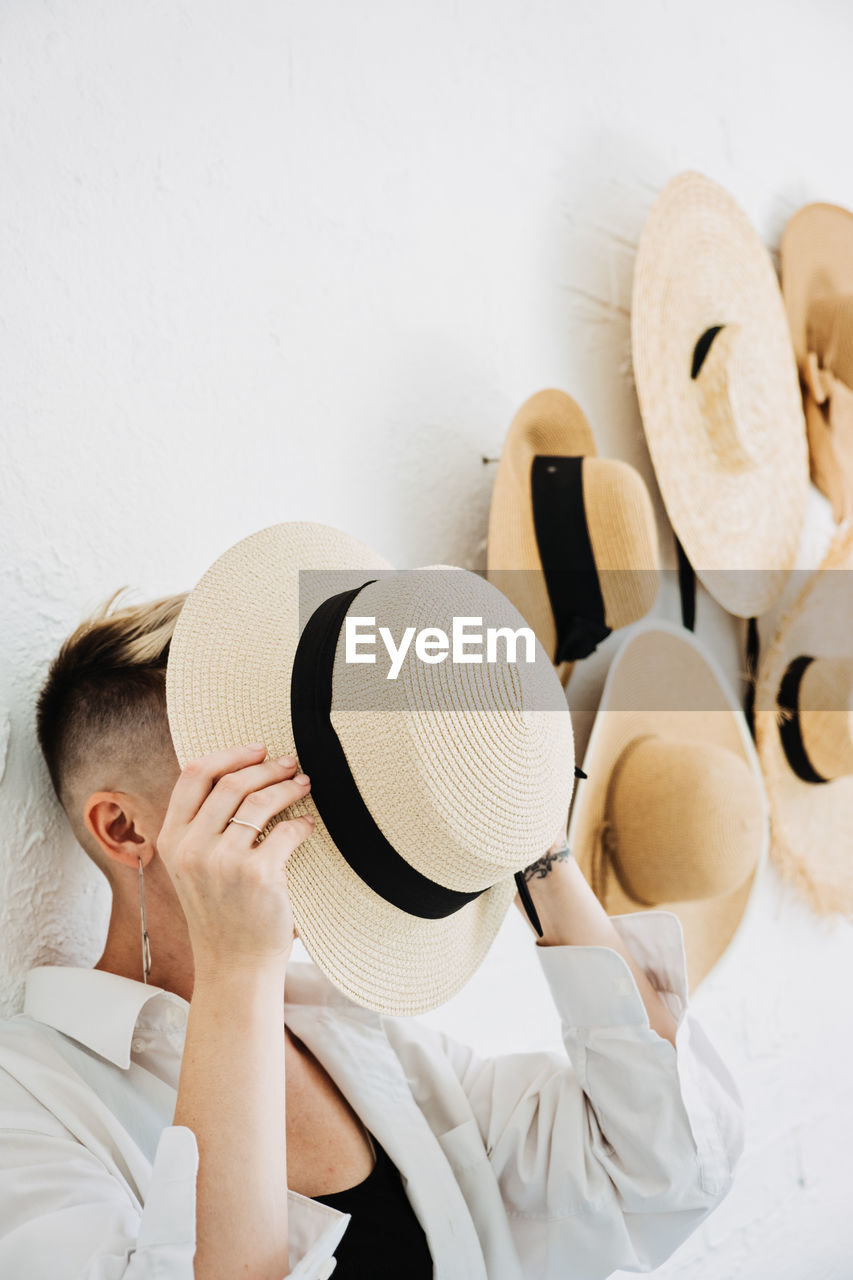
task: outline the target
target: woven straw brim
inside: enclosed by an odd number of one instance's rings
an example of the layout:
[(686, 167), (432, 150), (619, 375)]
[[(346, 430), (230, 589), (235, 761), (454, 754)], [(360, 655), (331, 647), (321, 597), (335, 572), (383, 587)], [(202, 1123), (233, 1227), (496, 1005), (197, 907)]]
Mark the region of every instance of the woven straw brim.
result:
[[(302, 620), (329, 594), (362, 584), (377, 570), (392, 568), (375, 551), (335, 529), (307, 523), (277, 525), (247, 537), (220, 557), (187, 597), (171, 642), (166, 685), (169, 722), (179, 763), (243, 742), (264, 741), (271, 758), (295, 753), (290, 714), (290, 677)], [(310, 811), (316, 818), (313, 832), (287, 861), (287, 879), (297, 931), (311, 957), (339, 989), (362, 1005), (393, 1015), (413, 1015), (437, 1007), (455, 993), (479, 966), (516, 894), (512, 874), (478, 878), (492, 887), (445, 920), (425, 920), (397, 909), (369, 888), (348, 865), (330, 837), (310, 795), (289, 807), (284, 818)], [(417, 810), (419, 796), (405, 786), (406, 769), (415, 774), (412, 752), (434, 750), (433, 777), (451, 799), (458, 790), (449, 758), (442, 759), (427, 709), (402, 742), (396, 796), (371, 794), (369, 762), (360, 747), (349, 763), (369, 810), (392, 845), (406, 816)], [(555, 835), (560, 792), (567, 808), (572, 764), (570, 720), (557, 687), (564, 714), (533, 723), (545, 759), (550, 758), (547, 724), (551, 724), (562, 749), (567, 733), (568, 749), (554, 752), (557, 783), (532, 823), (531, 861), (540, 853), (536, 840)], [(335, 570), (334, 586), (325, 574), (317, 583), (303, 579), (301, 603), (299, 570)], [(339, 723), (366, 714), (381, 717), (384, 734), (393, 730), (384, 711), (363, 711), (344, 711)], [(505, 779), (495, 817), (497, 826), (514, 800)], [(524, 840), (515, 839), (516, 866), (524, 865)], [(459, 572), (487, 591), (494, 592), (482, 579)], [(434, 840), (440, 843), (446, 832), (436, 829)], [(478, 751), (488, 751), (486, 735)], [(477, 757), (468, 744), (468, 759)]]
[[(618, 651), (609, 671), (583, 765), (588, 779), (578, 784), (569, 827), (569, 844), (587, 880), (594, 885), (609, 782), (615, 765), (629, 743), (641, 735), (654, 734), (666, 739), (708, 742), (730, 750), (745, 762), (760, 782), (759, 763), (740, 708), (725, 686), (721, 671), (689, 632), (651, 619), (639, 625)], [(736, 891), (699, 901), (661, 901), (654, 908), (672, 911), (680, 918), (684, 934), (689, 986), (692, 991), (710, 971), (732, 942), (742, 921), (759, 868), (766, 859), (767, 837), (754, 870)], [(637, 902), (626, 892), (605, 860), (606, 874), (598, 895), (609, 916), (653, 908)], [(685, 856), (695, 856), (695, 852), (685, 848)]]
[[(770, 255), (743, 212), (723, 188), (698, 173), (684, 173), (668, 184), (652, 209), (641, 236), (633, 282), (632, 341), (636, 386), (646, 437), (668, 516), (694, 570), (712, 596), (735, 616), (749, 617), (766, 611), (784, 588), (785, 573), (795, 562), (808, 484), (808, 459), (803, 409), (785, 309)], [(738, 326), (737, 345), (753, 373), (751, 382), (760, 388), (761, 413), (740, 424), (753, 465), (727, 469), (720, 463), (696, 381), (691, 376), (694, 349), (701, 336), (714, 326)]]
[[(512, 602), (525, 618), (552, 659), (557, 646), (557, 634), (538, 549), (531, 498), (531, 465), (535, 455), (596, 456), (596, 446), (590, 425), (580, 406), (567, 394), (558, 389), (545, 389), (528, 398), (515, 415), (508, 431), (497, 470), (490, 508), (487, 545), (487, 576)], [(567, 662), (557, 667), (561, 681), (566, 685), (575, 664)]]
[(840, 295), (853, 295), (853, 212), (841, 207), (824, 203), (816, 203), (803, 207), (788, 222), (781, 243), (782, 286), (794, 349), (799, 366), (803, 368), (807, 352), (807, 329), (809, 308), (815, 300)]
[(804, 782), (791, 770), (781, 742), (776, 700), (781, 679), (793, 659), (801, 655), (822, 658), (853, 657), (853, 524), (841, 529), (820, 567), (811, 575), (762, 656), (756, 688), (755, 720), (756, 744), (767, 787), (771, 814), (771, 855), (781, 874), (797, 889), (816, 912), (823, 914), (853, 914), (853, 775), (820, 784)]

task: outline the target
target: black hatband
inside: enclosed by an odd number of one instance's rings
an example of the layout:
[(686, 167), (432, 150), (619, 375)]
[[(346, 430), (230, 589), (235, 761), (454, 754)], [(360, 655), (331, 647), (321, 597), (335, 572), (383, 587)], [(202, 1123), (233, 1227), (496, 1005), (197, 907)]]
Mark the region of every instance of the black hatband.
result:
[(800, 655), (790, 662), (780, 683), (777, 698), (778, 707), (791, 714), (782, 721), (779, 731), (781, 742), (790, 767), (803, 781), (816, 785), (830, 781), (816, 771), (809, 760), (801, 734), (799, 711), (799, 691), (804, 672), (814, 659), (810, 656)]
[(605, 608), (585, 514), (582, 477), (583, 457), (538, 455), (533, 458), (531, 470), (532, 510), (539, 554), (556, 627), (557, 641), (553, 662), (573, 661), (587, 656), (612, 632), (605, 622)]
[(315, 610), (304, 627), (297, 646), (291, 677), (291, 710), (294, 739), (300, 767), (311, 778), (311, 797), (337, 850), (360, 879), (385, 900), (406, 913), (425, 919), (441, 919), (454, 913), (485, 891), (461, 892), (444, 887), (418, 872), (395, 850), (374, 821), (360, 793), (330, 718), (334, 661), (339, 633), (352, 600), (372, 579), (358, 587), (329, 597)]

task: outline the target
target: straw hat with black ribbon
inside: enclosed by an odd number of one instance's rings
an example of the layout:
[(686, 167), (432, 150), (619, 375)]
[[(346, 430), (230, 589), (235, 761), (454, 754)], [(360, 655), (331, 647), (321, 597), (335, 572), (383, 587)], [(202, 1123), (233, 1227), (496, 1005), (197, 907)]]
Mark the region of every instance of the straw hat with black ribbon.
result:
[(587, 657), (608, 634), (642, 617), (653, 606), (658, 590), (657, 532), (651, 501), (641, 476), (625, 462), (598, 458), (591, 428), (578, 404), (563, 391), (547, 388), (525, 401), (510, 425), (498, 467), (491, 503), (487, 547), (487, 577), (513, 602), (534, 629), (565, 685), (576, 660)]
[[(296, 929), (309, 954), (335, 985), (358, 1003), (384, 1013), (409, 1015), (435, 1008), (458, 990), (482, 961), (517, 892), (526, 900), (522, 869), (539, 859), (565, 827), (574, 775), (572, 726), (562, 689), (547, 655), (531, 635), (531, 662), (522, 637), (514, 662), (499, 645), (495, 661), (472, 662), (477, 644), (464, 644), (465, 661), (436, 653), (437, 629), (451, 637), (454, 619), (482, 619), (481, 635), (491, 629), (530, 630), (517, 610), (480, 575), (449, 565), (396, 572), (370, 547), (329, 526), (298, 522), (273, 525), (245, 538), (222, 554), (189, 593), (175, 626), (166, 673), (168, 719), (179, 764), (246, 741), (264, 742), (271, 758), (294, 753), (311, 780), (310, 793), (267, 824), (261, 840), (280, 818), (310, 811), (315, 817), (313, 832), (287, 860), (287, 877)], [(431, 643), (414, 641), (395, 679), (378, 638), (384, 626), (399, 647), (408, 626)], [(348, 656), (346, 638), (355, 617), (369, 636)]]
[(829, 498), (837, 523), (853, 516), (853, 212), (824, 202), (805, 206), (788, 223), (781, 243), (782, 285), (803, 390), (812, 476), (817, 487)]
[(847, 524), (837, 535), (819, 569), (810, 574), (763, 657), (756, 689), (756, 742), (769, 796), (772, 830), (771, 854), (780, 871), (819, 913), (853, 915), (853, 526)]
[(675, 912), (683, 929), (690, 990), (707, 975), (730, 944), (743, 918), (757, 871), (767, 857), (768, 811), (757, 755), (743, 715), (715, 660), (689, 631), (651, 618), (634, 628), (612, 660), (582, 766), (587, 778), (578, 785), (567, 836), (577, 862), (609, 915), (653, 909)]
[(780, 594), (796, 557), (808, 486), (808, 458), (803, 408), (786, 314), (774, 267), (764, 244), (738, 205), (722, 187), (699, 173), (687, 171), (665, 186), (649, 215), (640, 240), (633, 283), (632, 340), (636, 385), (645, 432), (666, 509), (683, 553), (710, 594), (730, 613), (747, 619), (762, 614)]

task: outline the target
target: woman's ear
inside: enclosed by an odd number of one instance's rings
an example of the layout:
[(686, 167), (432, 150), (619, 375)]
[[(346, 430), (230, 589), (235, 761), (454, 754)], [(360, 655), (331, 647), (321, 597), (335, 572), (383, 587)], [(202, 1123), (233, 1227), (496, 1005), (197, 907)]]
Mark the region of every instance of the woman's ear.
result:
[(136, 867), (140, 857), (145, 867), (154, 854), (156, 838), (160, 828), (152, 829), (152, 821), (156, 817), (149, 811), (151, 806), (135, 794), (119, 791), (100, 791), (91, 794), (84, 803), (83, 818), (86, 827), (108, 861)]

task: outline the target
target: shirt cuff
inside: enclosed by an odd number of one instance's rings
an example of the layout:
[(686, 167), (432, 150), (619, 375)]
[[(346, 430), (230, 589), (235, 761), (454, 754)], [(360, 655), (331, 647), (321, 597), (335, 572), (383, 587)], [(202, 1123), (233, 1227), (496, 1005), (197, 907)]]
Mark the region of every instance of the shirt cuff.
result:
[[(650, 1027), (649, 1018), (632, 971), (624, 957), (612, 947), (596, 945), (537, 946), (536, 950), (554, 1001), (563, 1021), (570, 1027), (599, 1028), (623, 1026)], [(683, 932), (680, 920), (674, 912), (656, 909), (609, 916), (612, 925), (680, 1026), (688, 1005), (688, 987)]]
[[(688, 983), (683, 931), (680, 919), (674, 912), (658, 909), (610, 916), (611, 923), (672, 1014), (676, 1023), (673, 1065), (695, 1150), (703, 1190), (719, 1198), (728, 1189), (744, 1145), (743, 1101), (734, 1078), (694, 1015), (688, 1013)], [(632, 971), (623, 956), (608, 946), (560, 945), (536, 948), (568, 1041), (579, 1047), (580, 1060), (587, 1061), (583, 1046), (597, 1039), (595, 1032), (602, 1029), (629, 1028), (648, 1032), (668, 1062), (672, 1046), (654, 1032)], [(632, 1030), (630, 1038), (636, 1046), (647, 1037)], [(586, 1066), (581, 1066), (581, 1075), (586, 1080)]]
[(163, 1249), (183, 1258), (189, 1265), (188, 1275), (192, 1276), (192, 1260), (195, 1250), (196, 1228), (196, 1179), (198, 1164), (198, 1148), (194, 1132), (187, 1127), (171, 1125), (161, 1132), (153, 1163), (137, 1240), (137, 1251)]
[(325, 1280), (332, 1275), (336, 1265), (334, 1253), (352, 1216), (289, 1189), (288, 1200), (289, 1280)]
[[(137, 1240), (138, 1252), (156, 1250), (165, 1266), (164, 1274), (191, 1277), (196, 1240), (196, 1184), (198, 1165), (198, 1147), (194, 1132), (186, 1126), (172, 1125), (162, 1131), (155, 1155)], [(332, 1275), (336, 1264), (334, 1254), (351, 1217), (323, 1203), (288, 1190), (288, 1211), (289, 1271), (285, 1280), (325, 1280)]]

